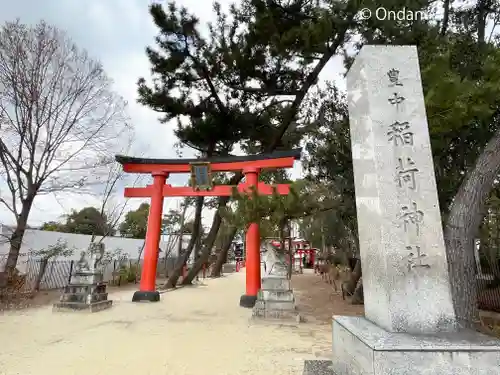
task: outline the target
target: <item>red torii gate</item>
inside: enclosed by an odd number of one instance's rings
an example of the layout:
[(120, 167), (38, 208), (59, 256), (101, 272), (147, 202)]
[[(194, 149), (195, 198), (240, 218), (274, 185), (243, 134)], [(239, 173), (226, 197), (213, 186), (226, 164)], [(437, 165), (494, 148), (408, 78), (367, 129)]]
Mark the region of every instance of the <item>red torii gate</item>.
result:
[[(260, 195), (272, 195), (274, 187), (280, 195), (287, 195), (290, 188), (288, 184), (280, 184), (272, 186), (258, 181), (260, 170), (265, 169), (292, 168), (295, 160), (300, 159), (301, 148), (288, 151), (278, 151), (274, 153), (244, 156), (219, 157), (200, 159), (149, 159), (116, 155), (115, 160), (122, 165), (124, 172), (149, 174), (153, 175), (153, 184), (139, 188), (125, 188), (124, 196), (131, 198), (151, 198), (144, 252), (144, 261), (140, 284), (140, 290), (134, 293), (132, 301), (160, 301), (160, 295), (156, 288), (156, 276), (164, 197), (209, 196), (231, 196), (235, 186), (239, 192), (248, 192), (251, 187), (255, 187)], [(259, 223), (250, 223), (246, 233), (246, 294), (240, 297), (240, 307), (253, 307), (257, 298), (257, 294), (261, 287), (260, 262), (260, 242)], [(245, 176), (245, 182), (236, 186), (226, 185), (212, 186), (211, 172), (227, 172), (229, 171), (242, 171)], [(175, 187), (165, 183), (171, 173), (191, 173), (192, 187)]]

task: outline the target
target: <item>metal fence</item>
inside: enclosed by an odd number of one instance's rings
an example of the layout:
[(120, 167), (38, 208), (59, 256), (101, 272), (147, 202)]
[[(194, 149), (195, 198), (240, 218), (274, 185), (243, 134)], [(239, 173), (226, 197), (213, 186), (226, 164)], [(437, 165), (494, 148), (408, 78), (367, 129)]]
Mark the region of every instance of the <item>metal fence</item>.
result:
[[(15, 289), (19, 292), (31, 292), (37, 290), (50, 290), (62, 288), (68, 284), (77, 261), (73, 260), (65, 260), (61, 259), (45, 260), (24, 253), (19, 259), (17, 268), (19, 272), (18, 279), (22, 280)], [(111, 285), (115, 285), (119, 286), (126, 283), (135, 283), (139, 281), (143, 263), (143, 259), (114, 259), (103, 266), (103, 280)], [(173, 271), (178, 260), (178, 257), (167, 257), (159, 258), (157, 268), (157, 278), (167, 278)], [(0, 264), (5, 263), (6, 257), (0, 257)]]
[[(26, 292), (36, 290), (49, 290), (62, 288), (68, 284), (72, 273), (77, 262), (73, 260), (53, 260), (45, 261), (39, 258), (28, 258), (23, 265), (23, 273), (24, 281), (21, 291)], [(113, 285), (120, 285), (125, 283), (136, 282), (140, 279), (140, 271), (144, 260), (134, 259), (125, 259), (119, 260), (117, 259), (110, 262), (104, 266), (103, 280)], [(174, 256), (166, 258), (160, 258), (158, 263), (157, 274), (158, 277), (166, 277), (173, 270), (177, 260)]]
[(27, 291), (31, 291), (36, 289), (43, 290), (48, 290), (61, 288), (68, 284), (70, 275), (71, 275), (74, 265), (74, 261), (64, 260), (44, 261), (40, 259), (29, 259), (27, 262), (26, 277), (24, 285), (24, 289)]
[[(17, 275), (10, 288), (4, 290), (4, 294), (31, 293), (35, 291), (43, 291), (61, 289), (70, 283), (70, 278), (77, 264), (77, 260), (57, 259), (44, 260), (29, 253), (24, 253), (19, 256), (17, 264)], [(137, 283), (140, 279), (141, 271), (143, 264), (143, 259), (124, 259), (114, 259), (103, 266), (103, 280), (109, 284), (118, 286), (131, 283)], [(167, 256), (158, 259), (157, 270), (157, 279), (168, 278), (172, 273), (178, 261), (178, 257)], [(0, 272), (4, 272), (4, 268), (7, 258), (7, 254), (0, 256)], [(234, 272), (234, 265), (226, 264), (223, 272)], [(209, 269), (202, 269), (197, 277), (207, 277)], [(189, 262), (186, 269), (182, 272), (182, 277), (193, 263)], [(232, 265), (232, 269), (227, 268)]]
[(492, 311), (500, 313), (500, 254), (497, 246), (481, 246), (478, 244), (476, 251), (477, 281), (478, 307), (483, 310)]
[[(27, 257), (19, 263), (24, 280), (20, 292), (30, 292), (37, 289), (42, 290), (60, 289), (68, 284), (76, 261), (68, 260), (54, 260), (44, 261), (39, 258)], [(491, 256), (485, 249), (478, 248), (476, 254), (478, 307), (482, 310), (492, 311), (500, 313), (500, 259)], [(104, 281), (114, 285), (121, 285), (125, 283), (136, 282), (140, 279), (140, 271), (142, 267), (142, 260), (136, 259), (124, 259), (122, 260), (113, 260), (104, 267)], [(173, 270), (177, 261), (176, 257), (159, 258), (157, 273), (157, 277), (167, 278)]]

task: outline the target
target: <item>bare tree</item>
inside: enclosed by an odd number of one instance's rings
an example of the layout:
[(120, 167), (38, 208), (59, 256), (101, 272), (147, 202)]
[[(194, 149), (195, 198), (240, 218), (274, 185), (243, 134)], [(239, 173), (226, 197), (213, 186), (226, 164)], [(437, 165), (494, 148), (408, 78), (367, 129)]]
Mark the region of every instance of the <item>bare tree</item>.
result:
[(188, 197), (187, 196), (181, 204), (181, 208), (182, 208), (179, 226), (177, 244), (177, 255), (180, 256), (182, 252), (182, 248), (183, 242), (186, 219), (186, 213), (188, 208), (192, 202), (192, 198)]
[[(201, 223), (201, 213), (203, 206), (204, 197), (196, 197), (195, 200), (196, 200), (194, 217), (193, 227), (192, 227), (190, 239), (186, 249), (183, 249), (182, 253), (178, 254), (177, 262), (173, 271), (164, 286), (166, 288), (175, 288), (178, 280), (182, 273), (183, 268), (187, 263), (194, 249), (195, 250), (195, 254), (201, 244), (198, 240), (203, 235), (203, 227)], [(183, 227), (181, 227), (179, 231), (181, 235), (179, 239), (180, 243), (178, 249), (181, 250), (185, 223), (185, 217), (184, 220)], [(183, 204), (187, 206), (192, 200), (186, 199)]]
[(116, 140), (128, 126), (125, 115), (125, 102), (111, 91), (111, 82), (106, 76), (100, 63), (91, 59), (85, 51), (79, 50), (63, 32), (43, 22), (33, 26), (24, 25), (17, 21), (4, 24), (0, 30), (0, 180), (0, 203), (14, 215), (16, 224), (9, 239), (10, 249), (6, 265), (6, 271), (0, 281), (0, 286), (6, 285), (6, 277), (14, 271), (28, 219), (35, 197), (40, 195), (80, 188), (93, 182), (95, 175), (94, 170), (110, 162), (110, 156), (116, 148)]
[[(98, 195), (100, 203), (99, 211), (101, 216), (106, 218), (105, 228), (102, 235), (92, 234), (91, 242), (96, 241), (97, 237), (101, 237), (96, 242), (101, 243), (107, 237), (114, 233), (123, 217), (125, 210), (128, 207), (129, 199), (123, 199), (123, 186), (127, 180), (132, 176), (124, 172), (120, 164), (111, 161), (102, 168), (102, 173), (97, 173), (98, 185), (94, 186), (94, 196)], [(126, 133), (127, 138), (123, 139), (125, 147), (121, 148), (120, 154), (128, 154), (132, 144), (133, 132)], [(144, 175), (138, 175), (133, 177), (132, 186), (136, 186), (144, 177)]]
[(167, 278), (169, 277), (168, 272), (168, 259), (173, 250), (177, 247), (177, 253), (180, 257), (182, 250), (182, 242), (185, 225), (186, 215), (187, 209), (191, 203), (192, 199), (191, 197), (186, 197), (180, 206), (180, 209), (176, 210), (171, 210), (168, 216), (170, 216), (170, 220), (168, 220), (167, 227), (168, 237), (165, 245), (164, 266), (165, 270), (165, 274)]
[(69, 247), (67, 242), (59, 238), (56, 243), (45, 248), (36, 251), (32, 251), (31, 254), (39, 258), (40, 262), (40, 266), (35, 283), (34, 289), (36, 292), (40, 291), (40, 287), (47, 268), (48, 263), (51, 259), (56, 258), (60, 256), (66, 257), (70, 256), (74, 253), (75, 249), (74, 247)]

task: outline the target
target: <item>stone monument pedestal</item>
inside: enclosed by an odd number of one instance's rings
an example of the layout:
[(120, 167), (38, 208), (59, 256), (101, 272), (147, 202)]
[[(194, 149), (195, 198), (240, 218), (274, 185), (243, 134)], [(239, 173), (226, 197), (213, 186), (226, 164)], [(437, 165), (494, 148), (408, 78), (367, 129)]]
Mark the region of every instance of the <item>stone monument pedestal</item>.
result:
[(359, 374), (374, 375), (434, 375), (477, 374), (486, 375), (500, 374), (500, 344), (498, 340), (473, 331), (467, 331), (426, 335), (412, 335), (405, 333), (394, 333), (388, 332), (363, 317), (335, 316), (333, 320), (333, 346), (334, 358), (332, 367), (335, 375)]
[(300, 316), (295, 305), (295, 300), (290, 280), (286, 277), (282, 276), (269, 276), (262, 278), (262, 289), (258, 292), (257, 300), (253, 309), (253, 319), (259, 319), (274, 320), (300, 322)]
[(104, 252), (104, 245), (101, 243), (92, 243), (88, 246), (91, 257), (90, 265), (85, 251), (81, 251), (81, 257), (77, 264), (77, 269), (71, 277), (69, 284), (65, 287), (58, 303), (53, 304), (53, 311), (76, 311), (74, 310), (95, 312), (109, 308), (112, 306), (112, 300), (108, 300), (108, 294), (106, 291), (107, 284), (103, 282), (103, 274), (99, 268)]
[(257, 299), (253, 308), (253, 319), (277, 320), (281, 322), (288, 321), (300, 323), (300, 316), (295, 305), (295, 300), (290, 280), (287, 276), (287, 267), (283, 260), (278, 255), (274, 247), (270, 243), (266, 243), (263, 255), (265, 265), (263, 268), (265, 276), (262, 278), (261, 289), (257, 295)]
[(53, 311), (83, 310), (93, 312), (95, 312), (109, 308), (112, 306), (112, 300), (107, 300), (108, 294), (106, 290), (107, 285), (102, 282), (102, 274), (92, 273), (77, 272), (73, 276), (69, 285), (65, 287), (59, 302), (53, 305)]
[(338, 375), (467, 375), (500, 375), (500, 340), (471, 331), (460, 330), (454, 306), (435, 177), (417, 50), (415, 46), (364, 45), (347, 74), (349, 115), (359, 241), (366, 318), (354, 317), (335, 317), (333, 324), (333, 371)]

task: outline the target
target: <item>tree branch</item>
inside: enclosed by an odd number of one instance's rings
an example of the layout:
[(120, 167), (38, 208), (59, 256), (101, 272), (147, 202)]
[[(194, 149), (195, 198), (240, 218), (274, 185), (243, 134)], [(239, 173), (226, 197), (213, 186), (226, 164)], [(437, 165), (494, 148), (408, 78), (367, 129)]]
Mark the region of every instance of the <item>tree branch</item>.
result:
[[(335, 54), (339, 46), (344, 42), (346, 34), (355, 16), (356, 12), (352, 11), (345, 22), (341, 30), (337, 34), (335, 40), (330, 47), (328, 47), (326, 51), (309, 75), (307, 77), (300, 91), (289, 108), (281, 125), (277, 129), (274, 137), (272, 141), (268, 146), (266, 152), (272, 152), (278, 145), (291, 123), (293, 122), (308, 91), (311, 87), (316, 82), (319, 75), (322, 70), (328, 62)], [(350, 6), (354, 6), (354, 1), (350, 1)]]

